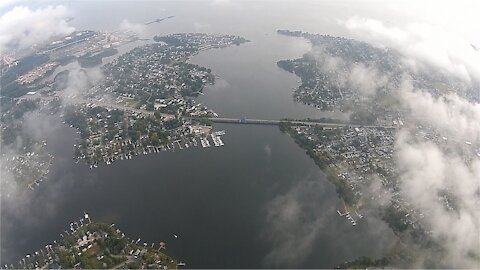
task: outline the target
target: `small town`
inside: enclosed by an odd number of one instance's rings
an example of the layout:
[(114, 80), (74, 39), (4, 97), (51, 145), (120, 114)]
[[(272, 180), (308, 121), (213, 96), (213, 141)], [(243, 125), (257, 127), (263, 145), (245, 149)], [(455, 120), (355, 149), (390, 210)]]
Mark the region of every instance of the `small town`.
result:
[[(164, 253), (167, 247), (167, 242), (153, 243), (142, 242), (140, 238), (136, 240), (130, 238), (113, 224), (108, 224), (92, 222), (91, 217), (86, 212), (82, 217), (71, 222), (66, 230), (60, 234), (60, 239), (54, 241), (37, 250), (26, 255), (15, 264), (4, 265), (2, 269), (79, 269), (84, 268), (103, 269), (176, 269), (187, 264), (180, 262)], [(175, 239), (179, 236), (174, 235), (171, 239)]]
[(212, 132), (212, 126), (201, 124), (182, 118), (166, 117), (157, 112), (152, 116), (146, 116), (141, 113), (106, 108), (88, 104), (77, 109), (68, 106), (64, 116), (66, 123), (77, 128), (81, 138), (75, 146), (75, 159), (87, 161), (91, 168), (95, 168), (101, 163), (110, 164), (117, 160), (126, 160), (138, 155), (153, 153), (169, 150), (182, 149), (199, 146), (199, 140), (203, 148), (210, 147), (207, 135), (211, 138), (216, 147), (225, 145), (220, 136), (225, 134), (224, 130)]
[[(46, 144), (44, 140), (41, 142), (32, 144), (32, 150), (27, 152), (22, 155), (10, 156), (7, 154), (3, 153), (2, 160), (2, 174), (12, 174), (16, 183), (31, 190), (33, 190), (43, 182), (47, 177), (54, 158), (51, 154), (49, 154), (45, 148)], [(9, 185), (10, 178), (7, 177), (5, 185)], [(6, 194), (7, 198), (11, 194)]]
[[(2, 176), (5, 180), (1, 183), (6, 190), (11, 190), (6, 186), (15, 186), (22, 190), (32, 191), (42, 183), (47, 177), (54, 159), (54, 157), (48, 152), (46, 140), (36, 138), (31, 134), (24, 131), (24, 127), (21, 123), (22, 118), (27, 114), (31, 114), (35, 110), (43, 106), (47, 110), (51, 109), (50, 103), (41, 105), (40, 100), (17, 100), (6, 98), (1, 98), (1, 119), (0, 126), (1, 134), (2, 152), (0, 156)], [(3, 196), (10, 197), (10, 193), (3, 194)]]
[[(53, 102), (57, 104), (55, 111), (60, 112), (64, 122), (76, 129), (80, 137), (75, 145), (75, 159), (84, 161), (92, 168), (97, 168), (99, 163), (110, 164), (116, 160), (126, 160), (138, 155), (153, 153), (173, 149), (183, 149), (199, 145), (206, 148), (211, 146), (209, 137), (215, 147), (223, 146), (224, 142), (220, 138), (225, 132), (213, 132), (212, 123), (206, 118), (218, 116), (215, 112), (196, 102), (194, 98), (201, 94), (205, 85), (214, 83), (214, 77), (209, 69), (188, 63), (188, 59), (202, 50), (238, 45), (248, 41), (240, 37), (228, 35), (192, 34), (178, 34), (154, 37), (155, 43), (138, 47), (129, 52), (102, 66), (103, 79), (89, 82), (80, 94), (65, 91), (69, 87), (68, 70), (57, 74), (51, 83), (38, 84), (66, 57), (79, 60), (94, 55), (101, 55), (99, 59), (103, 58), (102, 52), (135, 40), (135, 35), (127, 32), (99, 33), (91, 31), (81, 31), (49, 44), (40, 54), (39, 66), (21, 76), (10, 84), (18, 83), (29, 91), (18, 99), (41, 104)], [(22, 63), (12, 62), (5, 72), (22, 68)], [(31, 190), (40, 182), (44, 174), (28, 185)]]
[(105, 80), (100, 84), (87, 90), (85, 95), (87, 103), (77, 104), (75, 99), (65, 109), (64, 118), (66, 123), (78, 129), (81, 137), (76, 145), (75, 155), (78, 160), (83, 160), (94, 169), (101, 163), (110, 164), (116, 160), (130, 159), (137, 155), (153, 153), (177, 148), (181, 149), (197, 146), (199, 141), (203, 148), (210, 147), (209, 136), (216, 147), (225, 145), (220, 137), (225, 132), (213, 132), (212, 123), (206, 118), (219, 116), (214, 112), (193, 99), (201, 93), (206, 83), (213, 83), (214, 78), (210, 70), (187, 62), (188, 58), (200, 50), (225, 47), (247, 41), (236, 36), (197, 34), (178, 34), (154, 38), (158, 43), (136, 48), (104, 66)]
[[(445, 85), (459, 86), (460, 82), (453, 78), (446, 78), (436, 75), (415, 73), (400, 65), (400, 58), (395, 51), (379, 49), (358, 41), (326, 35), (316, 35), (298, 31), (278, 30), (278, 34), (305, 38), (312, 43), (314, 49), (299, 59), (278, 61), (278, 66), (301, 77), (301, 85), (293, 91), (293, 98), (297, 101), (324, 111), (350, 112), (350, 126), (334, 127), (307, 125), (294, 126), (287, 121), (280, 124), (280, 129), (293, 137), (298, 145), (305, 149), (307, 153), (326, 174), (328, 179), (335, 185), (344, 205), (336, 212), (353, 226), (357, 225), (364, 216), (367, 209), (378, 209), (381, 216), (403, 241), (416, 243), (421, 246), (435, 245), (432, 241), (432, 223), (425, 222), (430, 214), (428, 210), (420, 210), (409, 203), (398, 184), (399, 169), (396, 165), (397, 154), (395, 145), (399, 131), (408, 126), (413, 141), (432, 143), (444, 151), (457, 153), (467, 164), (480, 156), (480, 148), (477, 142), (463, 140), (452, 134), (448, 136), (410, 115), (406, 108), (399, 106), (398, 96), (395, 91), (399, 86), (403, 72), (410, 72), (413, 78), (412, 82), (415, 86), (428, 90), (432, 96), (443, 95)], [(369, 96), (356, 87), (349, 84), (348, 80), (360, 62), (365, 70), (371, 67), (379, 68), (387, 75), (388, 79)], [(439, 192), (439, 202), (449, 211), (454, 211), (458, 206), (450, 190), (446, 189)], [(463, 93), (469, 100), (476, 100), (479, 95), (469, 89)]]
[[(293, 91), (294, 100), (317, 108), (323, 111), (352, 112), (350, 122), (365, 125), (378, 125), (389, 126), (393, 124), (399, 126), (408, 122), (406, 109), (399, 105), (397, 89), (401, 88), (402, 78), (406, 74), (411, 77), (410, 83), (414, 87), (422, 89), (437, 97), (447, 93), (449, 88), (461, 89), (466, 87), (462, 81), (457, 78), (438, 75), (433, 71), (415, 71), (402, 63), (402, 59), (398, 52), (394, 50), (377, 48), (361, 41), (328, 35), (312, 34), (300, 31), (278, 30), (277, 34), (304, 38), (312, 44), (312, 50), (299, 59), (281, 60), (276, 63), (279, 67), (300, 77), (301, 85)], [(460, 93), (464, 98), (474, 101), (480, 101), (480, 95), (473, 85)], [(364, 73), (370, 73), (370, 80), (378, 81), (376, 85), (362, 86), (365, 82)], [(370, 88), (366, 90), (361, 88)]]

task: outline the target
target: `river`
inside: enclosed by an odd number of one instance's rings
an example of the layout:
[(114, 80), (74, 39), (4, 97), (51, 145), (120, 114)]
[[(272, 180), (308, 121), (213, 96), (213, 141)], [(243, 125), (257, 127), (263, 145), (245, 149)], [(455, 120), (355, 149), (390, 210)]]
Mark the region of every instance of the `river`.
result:
[[(342, 206), (333, 186), (309, 157), (286, 135), (273, 126), (256, 126), (217, 124), (215, 130), (226, 130), (225, 147), (204, 149), (200, 147), (148, 155), (91, 170), (85, 165), (72, 160), (75, 131), (50, 120), (44, 135), (55, 160), (49, 179), (34, 191), (2, 204), (1, 251), (2, 262), (7, 262), (31, 252), (58, 238), (71, 221), (81, 216), (85, 210), (97, 221), (114, 223), (128, 235), (149, 242), (166, 242), (168, 253), (187, 263), (189, 268), (261, 268), (266, 267), (329, 268), (362, 255), (377, 257), (382, 256), (394, 242), (395, 237), (386, 224), (369, 214), (354, 227), (335, 212)], [(209, 2), (204, 5), (197, 3), (147, 2), (93, 5), (87, 2), (71, 2), (67, 5), (76, 11), (74, 23), (78, 29), (115, 29), (124, 18), (134, 22), (145, 22), (155, 18), (173, 15), (177, 17), (147, 27), (141, 35), (148, 37), (160, 33), (199, 31), (242, 35), (252, 41), (243, 45), (203, 52), (191, 59), (193, 63), (208, 67), (219, 77), (215, 85), (209, 86), (198, 100), (223, 116), (268, 119), (315, 117), (346, 117), (327, 113), (293, 102), (292, 89), (299, 84), (299, 78), (278, 68), (275, 64), (277, 60), (299, 57), (311, 47), (305, 40), (279, 36), (274, 32), (278, 28), (284, 28), (326, 31), (313, 22), (303, 19), (287, 24), (280, 15), (289, 12), (281, 4), (272, 13), (267, 4), (253, 5)]]

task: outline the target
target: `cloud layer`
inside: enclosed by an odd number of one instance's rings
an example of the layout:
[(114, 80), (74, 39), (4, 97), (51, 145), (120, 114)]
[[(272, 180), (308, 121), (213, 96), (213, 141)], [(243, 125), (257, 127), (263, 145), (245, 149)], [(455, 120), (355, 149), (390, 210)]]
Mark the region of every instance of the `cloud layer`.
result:
[(119, 27), (120, 30), (126, 31), (130, 31), (138, 35), (140, 35), (144, 34), (146, 30), (146, 26), (145, 24), (141, 24), (133, 23), (126, 19), (124, 19), (121, 23)]
[[(402, 24), (392, 24), (372, 18), (353, 16), (340, 23), (357, 39), (382, 48), (392, 48), (399, 52), (403, 61), (413, 72), (419, 71), (428, 76), (438, 71), (446, 78), (454, 78), (463, 83), (457, 83), (453, 86), (447, 84), (448, 91), (441, 93), (430, 93), (428, 89), (421, 89), (413, 85), (410, 77), (405, 74), (398, 86), (388, 85), (388, 75), (374, 66), (366, 66), (362, 64), (350, 64), (339, 58), (325, 56), (321, 49), (316, 48), (316, 58), (322, 60), (322, 68), (332, 74), (338, 74), (338, 84), (351, 88), (355, 86), (365, 96), (374, 95), (377, 87), (390, 87), (401, 106), (406, 125), (400, 130), (395, 143), (395, 165), (399, 170), (399, 186), (404, 199), (414, 208), (426, 215), (422, 222), (431, 233), (432, 238), (444, 248), (444, 256), (438, 260), (439, 266), (476, 268), (480, 264), (480, 104), (465, 97), (466, 87), (477, 87), (480, 80), (480, 53), (474, 49), (464, 35), (428, 22), (412, 21)], [(418, 255), (417, 267), (427, 267), (423, 263), (423, 255)], [(425, 132), (439, 139), (435, 142), (422, 136)]]
[(378, 67), (373, 63), (366, 64), (362, 63), (353, 63), (341, 57), (332, 56), (328, 53), (325, 50), (322, 46), (314, 46), (311, 54), (314, 56), (317, 63), (317, 67), (325, 74), (332, 78), (332, 83), (336, 84), (342, 88), (351, 90), (360, 96), (369, 98), (374, 97), (378, 90), (386, 86), (389, 82), (388, 74), (379, 71)]
[(406, 57), (405, 61), (415, 68), (421, 68), (427, 65), (456, 76), (461, 79), (468, 81), (475, 80), (480, 81), (480, 54), (473, 49), (470, 43), (461, 36), (453, 32), (425, 23), (410, 23), (400, 26), (388, 25), (381, 21), (372, 18), (352, 17), (342, 23), (355, 37), (378, 46), (394, 48), (402, 53)]
[(70, 14), (65, 6), (59, 5), (57, 6), (50, 6), (34, 10), (23, 6), (18, 6), (14, 8), (0, 17), (0, 51), (11, 49), (15, 49), (19, 50), (48, 41), (50, 38), (71, 33), (76, 29), (70, 26), (64, 19)]
[(403, 91), (401, 91), (401, 100), (410, 113), (409, 116), (420, 123), (432, 126), (445, 136), (472, 142), (480, 142), (480, 104), (470, 102), (465, 99), (460, 97), (455, 93), (450, 93), (439, 97), (435, 97), (426, 92), (420, 91), (415, 91), (407, 80), (403, 85)]
[[(468, 100), (453, 92), (437, 97), (421, 89), (416, 89), (411, 85), (409, 80), (405, 80), (401, 86), (399, 98), (406, 110), (406, 115), (410, 120), (410, 126), (401, 130), (396, 138), (396, 165), (400, 171), (399, 182), (402, 194), (411, 205), (425, 214), (424, 224), (431, 229), (433, 239), (443, 247), (446, 252), (439, 265), (450, 267), (478, 267), (480, 252), (480, 121), (480, 104)], [(420, 131), (438, 135), (441, 139), (434, 142), (428, 139), (424, 139), (418, 128), (417, 124), (421, 125)]]
[(291, 267), (300, 265), (306, 257), (310, 255), (319, 232), (323, 226), (322, 217), (316, 209), (318, 200), (314, 197), (318, 196), (319, 182), (301, 182), (290, 190), (286, 194), (276, 197), (267, 207), (267, 219), (269, 222), (269, 230), (267, 237), (272, 243), (274, 247), (266, 258), (266, 263), (271, 266), (279, 267), (281, 265)]
[[(446, 256), (438, 264), (449, 267), (466, 267), (471, 268), (478, 267), (479, 262), (474, 256), (479, 256), (480, 242), (480, 205), (479, 201), (480, 191), (479, 187), (480, 175), (480, 159), (474, 159), (470, 164), (466, 164), (461, 156), (446, 152), (435, 144), (427, 141), (412, 141), (408, 131), (403, 131), (397, 141), (397, 165), (401, 172), (400, 179), (400, 187), (405, 198), (417, 209), (424, 213), (426, 217), (423, 221), (427, 227), (431, 228), (432, 236), (446, 251)], [(455, 206), (453, 210), (446, 205), (446, 200), (439, 195), (444, 193), (449, 194), (449, 206)]]

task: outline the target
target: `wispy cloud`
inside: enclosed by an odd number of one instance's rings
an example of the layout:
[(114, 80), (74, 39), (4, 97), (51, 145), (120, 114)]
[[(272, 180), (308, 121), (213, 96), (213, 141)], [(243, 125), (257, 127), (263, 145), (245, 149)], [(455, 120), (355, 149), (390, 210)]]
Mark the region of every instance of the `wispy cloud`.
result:
[(65, 20), (69, 13), (66, 7), (62, 5), (50, 6), (43, 8), (33, 10), (27, 7), (19, 6), (4, 14), (0, 18), (0, 52), (9, 49), (24, 49), (34, 45), (48, 41), (52, 37), (69, 34), (75, 30)]
[(125, 31), (129, 31), (133, 32), (138, 35), (141, 35), (145, 33), (146, 28), (145, 24), (135, 23), (133, 23), (126, 19), (124, 19), (121, 23), (119, 27), (121, 30)]
[(266, 210), (267, 210), (268, 232), (265, 232), (267, 240), (272, 243), (273, 247), (265, 259), (265, 263), (270, 266), (278, 267), (282, 266), (293, 267), (300, 265), (306, 257), (310, 255), (319, 232), (323, 226), (322, 217), (322, 212), (317, 209), (318, 204), (315, 198), (320, 187), (319, 182), (311, 181), (302, 181), (296, 185), (286, 193), (277, 197), (268, 204)]
[[(407, 75), (402, 81), (398, 89), (392, 89), (404, 110), (404, 116), (409, 122), (398, 134), (395, 145), (395, 165), (399, 170), (399, 185), (402, 195), (411, 206), (426, 215), (422, 222), (431, 232), (432, 238), (446, 250), (438, 259), (439, 265), (454, 267), (478, 267), (480, 252), (480, 159), (478, 155), (480, 142), (480, 104), (461, 95), (466, 91), (460, 87), (451, 87), (447, 93), (433, 94), (427, 89), (416, 88)], [(437, 72), (464, 82), (464, 87), (476, 86), (480, 81), (480, 54), (472, 48), (468, 33), (473, 28), (462, 18), (457, 21), (447, 20), (457, 11), (469, 6), (458, 3), (451, 5), (429, 1), (430, 5), (412, 3), (411, 11), (401, 15), (411, 19), (406, 23), (385, 22), (376, 18), (353, 16), (341, 22), (353, 37), (379, 47), (395, 48), (413, 72), (420, 70), (426, 73)], [(418, 127), (429, 128), (425, 132), (436, 133), (446, 138), (442, 143), (435, 143), (418, 135)], [(479, 22), (478, 16), (472, 17), (471, 12), (466, 11), (465, 16), (472, 19), (469, 23)], [(367, 76), (360, 72), (358, 77), (378, 81), (379, 76)], [(447, 207), (442, 194), (447, 194), (454, 209)], [(395, 8), (401, 13), (407, 10), (403, 2)], [(437, 11), (442, 14), (444, 22), (436, 15), (432, 17)], [(457, 30), (447, 25), (450, 21), (457, 26)], [(419, 261), (417, 267), (426, 267)], [(447, 7), (452, 6), (451, 15)], [(422, 13), (426, 18), (420, 19)]]
[(446, 73), (455, 75), (459, 78), (469, 81), (473, 79), (480, 81), (480, 55), (471, 47), (471, 43), (455, 32), (450, 32), (444, 29), (425, 23), (414, 22), (403, 25), (389, 25), (379, 20), (371, 18), (356, 17), (352, 17), (341, 23), (351, 32), (353, 36), (378, 46), (394, 48), (402, 53), (407, 58), (406, 62), (411, 64), (416, 68), (422, 68), (422, 65), (428, 65), (438, 69)]

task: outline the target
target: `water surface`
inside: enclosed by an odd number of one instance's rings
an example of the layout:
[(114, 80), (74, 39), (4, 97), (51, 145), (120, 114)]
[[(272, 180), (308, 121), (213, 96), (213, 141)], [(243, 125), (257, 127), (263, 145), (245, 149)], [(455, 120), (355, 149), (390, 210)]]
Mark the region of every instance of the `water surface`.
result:
[[(86, 211), (97, 221), (114, 223), (128, 235), (150, 242), (167, 242), (167, 252), (186, 262), (190, 268), (260, 268), (265, 267), (328, 268), (350, 259), (365, 255), (379, 257), (387, 251), (394, 239), (393, 233), (383, 222), (369, 215), (355, 227), (335, 213), (342, 206), (332, 185), (308, 156), (291, 139), (273, 126), (215, 125), (216, 130), (224, 129), (228, 133), (223, 137), (226, 147), (197, 148), (149, 155), (90, 170), (83, 163), (75, 164), (72, 159), (75, 134), (74, 129), (50, 123), (44, 134), (48, 140), (49, 148), (56, 157), (50, 178), (34, 192), (20, 197), (14, 202), (2, 202), (2, 261), (7, 262), (33, 251), (58, 238), (71, 221)], [(266, 3), (236, 6), (198, 3), (136, 2), (106, 3), (94, 5), (88, 2), (74, 2), (67, 4), (77, 12), (75, 22), (77, 29), (114, 30), (123, 19), (143, 23), (154, 18), (176, 15), (173, 19), (149, 26), (142, 35), (148, 37), (161, 33), (186, 32), (202, 32), (236, 34), (251, 39), (250, 44), (203, 52), (191, 59), (193, 63), (212, 68), (213, 73), (219, 76), (215, 85), (209, 86), (198, 100), (223, 116), (267, 119), (344, 116), (327, 113), (293, 102), (291, 92), (299, 83), (299, 78), (278, 68), (276, 60), (299, 57), (311, 47), (305, 40), (275, 35), (276, 28), (304, 29), (319, 32), (339, 30), (320, 24), (321, 19), (300, 15), (299, 7), (289, 9), (279, 4), (273, 11)], [(338, 9), (318, 11), (317, 15), (329, 14), (341, 16), (346, 11)], [(289, 15), (299, 20), (285, 20), (283, 15)], [(307, 15), (313, 12), (303, 10)]]

